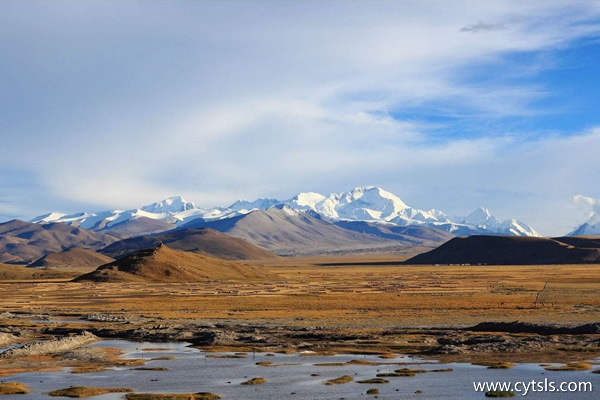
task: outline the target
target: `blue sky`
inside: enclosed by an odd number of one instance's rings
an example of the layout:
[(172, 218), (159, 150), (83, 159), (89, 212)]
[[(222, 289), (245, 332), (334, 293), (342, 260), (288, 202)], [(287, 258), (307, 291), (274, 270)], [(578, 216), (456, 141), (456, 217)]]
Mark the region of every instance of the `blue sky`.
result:
[[(50, 211), (74, 212), (136, 207), (177, 194), (206, 207), (259, 197), (288, 198), (301, 191), (339, 192), (363, 185), (378, 185), (400, 196), (407, 203), (420, 209), (438, 208), (449, 214), (465, 214), (482, 205), (501, 218), (519, 218), (546, 235), (562, 235), (583, 222), (600, 196), (600, 115), (600, 78), (600, 1), (488, 1), (464, 0), (449, 6), (443, 1), (211, 1), (0, 2), (0, 129), (3, 144), (0, 149), (0, 219), (29, 218)], [(587, 202), (572, 201), (577, 194), (591, 199)]]

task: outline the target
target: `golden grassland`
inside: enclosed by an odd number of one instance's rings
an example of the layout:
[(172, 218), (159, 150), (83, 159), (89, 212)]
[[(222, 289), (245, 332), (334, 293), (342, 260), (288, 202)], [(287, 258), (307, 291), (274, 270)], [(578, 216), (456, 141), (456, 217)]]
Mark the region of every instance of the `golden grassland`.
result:
[(192, 283), (80, 283), (53, 281), (0, 281), (0, 312), (6, 311), (56, 315), (82, 315), (99, 312), (127, 316), (140, 316), (171, 319), (231, 320), (305, 326), (352, 327), (433, 326), (463, 326), (485, 321), (523, 321), (539, 323), (575, 324), (600, 321), (600, 265), (488, 266), (419, 266), (389, 265), (394, 261), (389, 257), (283, 258), (260, 267), (272, 275), (266, 280), (249, 282), (219, 281)]
[[(382, 365), (399, 368), (359, 382), (363, 384), (383, 384), (390, 378), (407, 379), (421, 373), (448, 372), (452, 369), (423, 370), (406, 368), (406, 362), (393, 359), (399, 354), (426, 354), (427, 349), (439, 347), (440, 337), (449, 343), (469, 339), (506, 338), (510, 343), (529, 342), (538, 335), (531, 333), (460, 332), (440, 327), (464, 327), (487, 321), (521, 321), (542, 324), (584, 324), (600, 321), (600, 265), (486, 266), (414, 266), (398, 264), (392, 256), (365, 256), (280, 259), (255, 265), (266, 273), (264, 279), (179, 283), (128, 282), (109, 283), (75, 282), (56, 280), (0, 281), (0, 323), (24, 341), (50, 338), (48, 321), (34, 321), (40, 316), (56, 317), (59, 322), (52, 322), (53, 332), (71, 332), (94, 328), (98, 331), (160, 330), (164, 327), (203, 330), (199, 327), (242, 326), (246, 323), (251, 334), (287, 337), (290, 341), (264, 348), (252, 341), (234, 345), (217, 343), (204, 348), (210, 351), (233, 351), (233, 354), (208, 354), (206, 358), (223, 357), (247, 358), (254, 351), (302, 352), (305, 356), (325, 354), (346, 353), (379, 355), (382, 361), (354, 360), (343, 363), (316, 363), (315, 366), (343, 367), (347, 365), (366, 365), (378, 370)], [(477, 349), (462, 354), (436, 353), (431, 356), (437, 360), (471, 362), (491, 368), (511, 368), (515, 362), (561, 362), (563, 366), (547, 366), (549, 371), (579, 370), (597, 372), (597, 362), (584, 362), (598, 356), (597, 343), (599, 335), (574, 335), (574, 340), (548, 337), (543, 340), (556, 344), (518, 353), (506, 353), (489, 350), (478, 353)], [(63, 353), (0, 359), (0, 376), (11, 376), (22, 372), (59, 370), (66, 367), (79, 374), (99, 371), (116, 366), (147, 370), (161, 369), (142, 366), (153, 358), (122, 359), (121, 350), (106, 348), (84, 348), (71, 351), (67, 358)], [(218, 395), (210, 393), (170, 394), (126, 393), (125, 398), (131, 400), (180, 399), (219, 399)], [(342, 384), (354, 381), (354, 376), (345, 375), (321, 382), (326, 385)], [(116, 321), (76, 319), (91, 314), (114, 316)], [(75, 395), (94, 393), (99, 388), (67, 388)], [(143, 346), (142, 350), (151, 354), (166, 348)], [(256, 364), (266, 368), (286, 365), (264, 361)], [(264, 378), (254, 378), (242, 383), (248, 385), (264, 383)], [(17, 390), (12, 387), (0, 385), (0, 391)]]

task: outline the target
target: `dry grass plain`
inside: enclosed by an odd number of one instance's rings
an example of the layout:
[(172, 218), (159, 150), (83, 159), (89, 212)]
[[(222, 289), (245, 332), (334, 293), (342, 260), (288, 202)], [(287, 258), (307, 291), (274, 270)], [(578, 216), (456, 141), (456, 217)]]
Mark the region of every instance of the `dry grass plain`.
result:
[[(63, 280), (29, 281), (0, 281), (0, 327), (6, 340), (17, 337), (22, 342), (62, 336), (89, 330), (101, 337), (116, 337), (133, 340), (181, 340), (193, 343), (209, 351), (262, 352), (286, 352), (313, 351), (317, 354), (351, 353), (380, 355), (382, 366), (397, 354), (409, 354), (445, 361), (475, 362), (508, 367), (520, 362), (577, 362), (593, 360), (600, 355), (600, 333), (539, 335), (531, 332), (482, 332), (459, 328), (490, 321), (521, 321), (544, 325), (581, 325), (600, 322), (600, 265), (488, 266), (404, 266), (391, 256), (366, 256), (281, 259), (254, 265), (268, 273), (266, 277), (251, 280), (174, 283), (121, 282), (117, 283), (69, 282)], [(68, 366), (76, 373), (94, 372), (106, 367), (143, 364), (145, 360), (121, 360), (117, 349), (104, 349), (105, 354), (89, 354), (90, 349), (81, 348), (74, 352), (0, 359), (0, 376), (10, 376), (27, 371), (55, 370)], [(88, 315), (108, 316), (100, 319)]]
[(358, 327), (393, 327), (464, 326), (486, 321), (522, 321), (538, 323), (579, 324), (600, 321), (600, 265), (488, 266), (412, 266), (396, 264), (390, 256), (368, 257), (334, 257), (281, 259), (261, 266), (274, 276), (265, 280), (239, 281), (217, 281), (202, 283), (78, 283), (59, 281), (0, 281), (0, 312), (79, 316), (94, 313), (109, 313), (126, 317), (143, 316), (167, 319), (233, 320), (297, 326)]

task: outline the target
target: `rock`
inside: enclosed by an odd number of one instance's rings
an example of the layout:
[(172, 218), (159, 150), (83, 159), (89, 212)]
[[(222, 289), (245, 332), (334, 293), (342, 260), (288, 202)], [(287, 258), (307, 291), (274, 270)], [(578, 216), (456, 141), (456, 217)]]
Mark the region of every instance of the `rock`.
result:
[(600, 333), (600, 323), (593, 323), (576, 326), (541, 325), (516, 321), (512, 322), (486, 322), (480, 323), (464, 330), (479, 332), (496, 332), (519, 333), (536, 333), (542, 335), (553, 335), (576, 334), (596, 334)]
[(84, 317), (84, 319), (88, 320), (89, 321), (110, 322), (128, 322), (127, 318), (121, 316), (117, 316), (109, 314), (103, 314), (97, 313), (99, 314), (91, 314)]

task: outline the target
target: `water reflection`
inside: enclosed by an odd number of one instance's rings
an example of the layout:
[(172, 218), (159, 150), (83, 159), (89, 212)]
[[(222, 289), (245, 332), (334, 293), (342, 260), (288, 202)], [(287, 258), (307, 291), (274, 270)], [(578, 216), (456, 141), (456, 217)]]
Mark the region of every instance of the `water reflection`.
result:
[[(537, 364), (521, 364), (507, 370), (494, 370), (465, 363), (438, 363), (410, 357), (399, 357), (392, 359), (381, 359), (376, 356), (352, 355), (318, 356), (305, 356), (298, 354), (260, 353), (209, 353), (189, 347), (184, 343), (166, 343), (134, 342), (119, 340), (107, 340), (92, 344), (90, 347), (122, 348), (127, 358), (164, 359), (145, 362), (145, 368), (165, 368), (169, 370), (135, 370), (129, 367), (121, 367), (93, 373), (73, 374), (68, 369), (58, 372), (20, 374), (2, 379), (9, 381), (18, 381), (30, 386), (32, 392), (26, 399), (48, 399), (47, 391), (73, 386), (128, 387), (138, 392), (177, 393), (211, 392), (219, 395), (224, 399), (342, 399), (365, 399), (374, 397), (366, 394), (367, 389), (379, 388), (378, 399), (484, 399), (484, 394), (473, 391), (473, 381), (502, 381), (511, 382), (549, 379), (556, 382), (581, 381), (592, 382), (596, 390), (600, 390), (600, 374), (594, 374), (589, 371), (570, 372), (546, 371)], [(452, 372), (439, 372), (419, 373), (411, 377), (386, 377), (388, 384), (361, 384), (356, 381), (375, 378), (377, 374), (388, 373), (403, 367), (425, 370), (452, 368)], [(597, 399), (597, 393), (553, 393), (530, 392), (526, 398), (543, 399)], [(339, 385), (324, 385), (325, 381), (343, 376), (348, 375), (354, 378), (352, 382)], [(240, 383), (255, 377), (265, 378), (267, 382), (260, 385), (245, 386)], [(108, 394), (94, 397), (94, 400), (124, 399), (124, 394)], [(361, 365), (369, 361), (376, 363), (404, 363), (407, 365)], [(2, 397), (6, 399), (22, 399), (26, 397), (14, 395)], [(347, 363), (356, 359), (361, 363)]]

